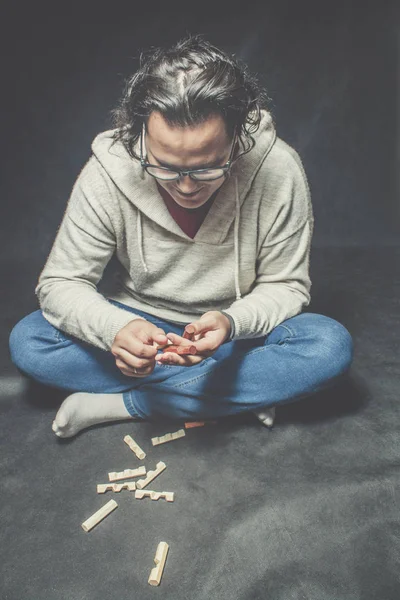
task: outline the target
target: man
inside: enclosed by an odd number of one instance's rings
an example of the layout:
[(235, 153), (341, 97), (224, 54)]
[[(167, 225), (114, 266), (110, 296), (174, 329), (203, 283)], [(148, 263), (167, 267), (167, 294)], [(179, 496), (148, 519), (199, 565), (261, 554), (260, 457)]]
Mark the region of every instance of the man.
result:
[[(41, 308), (20, 321), (10, 334), (10, 350), (13, 361), (21, 371), (43, 383), (75, 392), (66, 398), (54, 419), (53, 430), (59, 437), (69, 437), (92, 424), (123, 419), (150, 419), (164, 416), (188, 420), (253, 411), (264, 424), (272, 425), (274, 405), (302, 398), (332, 383), (350, 367), (353, 346), (349, 332), (337, 321), (321, 315), (301, 312), (310, 303), (309, 254), (314, 223), (307, 181), (298, 154), (277, 137), (272, 118), (266, 108), (266, 96), (245, 67), (196, 35), (180, 42), (169, 50), (155, 50), (128, 81), (121, 101), (114, 113), (115, 129), (99, 134), (92, 143), (92, 154), (77, 179), (51, 252), (35, 289)], [(114, 290), (106, 298), (96, 290), (105, 267), (115, 253), (120, 267)], [(195, 346), (195, 353), (160, 352), (160, 348), (170, 342), (179, 346)]]

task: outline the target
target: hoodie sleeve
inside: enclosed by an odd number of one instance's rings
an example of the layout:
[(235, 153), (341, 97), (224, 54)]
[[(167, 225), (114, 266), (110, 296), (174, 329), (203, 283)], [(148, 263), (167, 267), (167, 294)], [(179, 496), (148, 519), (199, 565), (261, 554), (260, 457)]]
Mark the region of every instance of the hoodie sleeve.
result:
[(104, 200), (106, 191), (99, 175), (93, 182), (93, 172), (89, 161), (83, 169), (74, 186), (50, 253), (38, 280), (35, 290), (43, 316), (55, 327), (88, 343), (107, 351), (111, 349), (116, 333), (129, 322), (141, 317), (112, 305), (105, 297), (98, 292), (96, 287), (102, 276), (105, 268), (113, 255), (116, 245), (116, 238), (111, 221), (100, 200)]
[[(278, 188), (273, 190), (275, 197), (279, 197), (279, 208), (272, 225), (264, 237), (258, 255), (255, 281), (252, 290), (242, 298), (237, 300), (228, 308), (223, 310), (234, 320), (234, 334), (232, 339), (241, 339), (259, 337), (266, 335), (283, 321), (300, 313), (310, 302), (311, 281), (309, 275), (310, 249), (314, 223), (308, 183), (299, 156), (292, 150), (286, 163), (285, 175)], [(266, 191), (266, 214), (263, 221), (268, 222), (269, 200), (271, 191)]]

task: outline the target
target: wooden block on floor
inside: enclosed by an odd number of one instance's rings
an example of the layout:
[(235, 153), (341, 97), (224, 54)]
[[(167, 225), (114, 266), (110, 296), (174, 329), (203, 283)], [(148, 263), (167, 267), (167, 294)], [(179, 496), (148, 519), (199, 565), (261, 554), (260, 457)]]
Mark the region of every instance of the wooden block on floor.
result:
[(165, 542), (160, 542), (157, 548), (154, 560), (155, 566), (151, 571), (148, 581), (149, 584), (153, 586), (159, 586), (160, 582), (163, 572), (169, 547), (169, 545)]
[(185, 422), (185, 429), (198, 427), (204, 426), (208, 424), (215, 424), (218, 422), (214, 420), (211, 421), (199, 421)]
[(108, 473), (109, 479), (111, 482), (140, 476), (146, 474), (146, 466), (142, 466), (136, 469), (127, 469), (121, 472), (112, 472)]
[(136, 483), (134, 482), (126, 482), (118, 484), (116, 483), (104, 484), (98, 484), (97, 487), (97, 493), (105, 493), (108, 491), (119, 492), (124, 489), (128, 490), (129, 491), (135, 491), (136, 489)]
[(126, 443), (139, 459), (144, 459), (146, 455), (146, 454), (140, 447), (133, 439), (130, 435), (127, 435), (123, 438), (125, 443)]
[(135, 498), (140, 499), (145, 498), (143, 497), (148, 497), (152, 500), (158, 501), (160, 499), (164, 499), (168, 502), (174, 502), (174, 492), (159, 492), (151, 490), (135, 490)]
[(172, 433), (168, 433), (160, 437), (156, 437), (152, 438), (151, 439), (153, 446), (154, 446), (175, 440), (185, 436), (186, 435), (184, 429), (181, 429), (177, 431)]
[(156, 469), (152, 471), (148, 471), (147, 477), (138, 481), (137, 480), (136, 486), (139, 490), (144, 488), (160, 474), (166, 469), (166, 465), (163, 461), (159, 461), (156, 466)]
[(103, 506), (84, 522), (81, 525), (85, 532), (90, 531), (94, 527), (114, 510), (119, 506), (115, 500), (111, 500)]

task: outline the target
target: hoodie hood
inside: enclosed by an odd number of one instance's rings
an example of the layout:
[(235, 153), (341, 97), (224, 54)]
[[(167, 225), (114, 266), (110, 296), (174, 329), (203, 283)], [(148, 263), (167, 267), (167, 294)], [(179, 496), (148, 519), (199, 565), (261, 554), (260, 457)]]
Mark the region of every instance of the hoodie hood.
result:
[(196, 241), (212, 244), (221, 244), (225, 239), (234, 220), (235, 279), (236, 299), (241, 299), (239, 264), (239, 232), (241, 207), (255, 177), (263, 162), (271, 150), (276, 139), (276, 133), (271, 114), (263, 110), (259, 129), (253, 135), (256, 144), (253, 149), (242, 157), (233, 165), (230, 175), (219, 190), (214, 202), (194, 240), (182, 231), (169, 212), (158, 191), (155, 179), (142, 170), (139, 161), (131, 158), (121, 142), (112, 143), (115, 130), (105, 131), (96, 136), (91, 145), (93, 155), (102, 169), (104, 169), (115, 185), (138, 210), (137, 229), (141, 262), (145, 271), (148, 271), (143, 249), (142, 214), (152, 220), (172, 233), (192, 243)]

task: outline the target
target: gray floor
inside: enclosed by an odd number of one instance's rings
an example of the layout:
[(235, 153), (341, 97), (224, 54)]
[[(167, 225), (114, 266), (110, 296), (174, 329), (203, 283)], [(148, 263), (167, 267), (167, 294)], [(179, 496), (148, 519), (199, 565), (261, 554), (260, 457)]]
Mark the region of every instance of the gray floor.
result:
[[(309, 310), (339, 319), (353, 334), (356, 356), (349, 376), (339, 387), (278, 410), (275, 428), (269, 433), (250, 416), (222, 420), (216, 425), (188, 431), (185, 438), (153, 449), (149, 438), (179, 427), (180, 423), (117, 424), (92, 428), (70, 441), (58, 441), (51, 432), (51, 420), (65, 393), (31, 383), (17, 372), (8, 359), (7, 338), (11, 326), (29, 310), (37, 309), (31, 287), (36, 276), (30, 271), (13, 281), (13, 263), (2, 271), (11, 289), (2, 301), (0, 362), (3, 374), (0, 380), (1, 440), (1, 494), (0, 517), (2, 540), (0, 547), (1, 598), (8, 600), (76, 600), (169, 598), (176, 600), (257, 600), (396, 600), (400, 597), (399, 422), (400, 248), (312, 249), (313, 300)], [(129, 492), (97, 496), (95, 484), (107, 481), (107, 472), (145, 464), (151, 470), (160, 459), (168, 465), (154, 488), (176, 491), (175, 503), (135, 500)], [(168, 541), (170, 550), (160, 588), (151, 588), (147, 582), (156, 547), (160, 540)], [(119, 508), (88, 534), (83, 532), (80, 524), (113, 496)], [(145, 461), (138, 461), (122, 441), (130, 433), (148, 453)]]

